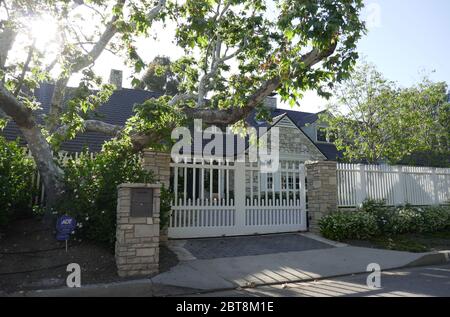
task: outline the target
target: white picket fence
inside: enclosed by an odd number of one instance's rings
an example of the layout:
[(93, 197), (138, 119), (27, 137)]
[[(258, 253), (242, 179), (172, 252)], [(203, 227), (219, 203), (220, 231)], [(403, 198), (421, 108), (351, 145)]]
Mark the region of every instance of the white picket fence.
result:
[(372, 165), (354, 164), (348, 164), (338, 163), (337, 168), (338, 198), (338, 206), (343, 207), (355, 207), (360, 205), (364, 200), (369, 199), (385, 200), (388, 205), (400, 205), (404, 204), (419, 205), (427, 205), (446, 204), (450, 202), (450, 168), (444, 168), (417, 167), (403, 166)]
[(168, 232), (170, 238), (185, 238), (236, 235), (298, 231), (306, 230), (306, 209), (304, 165), (296, 161), (282, 161), (280, 170), (276, 173), (261, 173), (260, 166), (256, 163), (232, 162), (216, 159), (198, 159), (193, 162), (180, 162), (171, 164), (173, 177), (172, 184), (175, 197), (171, 209), (171, 216)]

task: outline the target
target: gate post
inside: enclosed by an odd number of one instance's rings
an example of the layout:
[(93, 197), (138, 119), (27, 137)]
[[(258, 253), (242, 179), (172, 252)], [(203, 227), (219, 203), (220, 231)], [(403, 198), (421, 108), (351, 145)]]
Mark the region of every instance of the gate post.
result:
[(307, 171), (307, 192), (308, 206), (309, 228), (310, 232), (319, 233), (318, 223), (321, 218), (329, 213), (337, 210), (337, 180), (336, 169), (337, 163), (332, 161), (317, 161), (313, 162), (306, 162), (305, 164)]
[[(143, 161), (142, 165), (144, 170), (149, 171), (153, 173), (155, 177), (155, 181), (163, 185), (165, 189), (170, 189), (170, 181), (171, 171), (170, 167), (171, 159), (170, 153), (160, 152), (149, 149), (145, 149), (143, 155)], [(168, 242), (168, 226), (161, 229), (160, 234), (160, 243), (165, 246)]]
[(153, 172), (155, 177), (155, 181), (162, 184), (166, 188), (168, 189), (170, 185), (170, 166), (171, 158), (170, 153), (160, 152), (154, 151), (148, 149), (144, 151), (143, 158), (143, 167), (145, 170)]
[(115, 257), (119, 277), (147, 275), (159, 272), (159, 231), (160, 221), (159, 217), (160, 209), (160, 184), (120, 184), (118, 188), (117, 219)]
[(234, 195), (235, 203), (236, 221), (235, 226), (238, 227), (243, 228), (245, 225), (246, 191), (246, 181), (245, 162), (235, 161), (234, 178)]

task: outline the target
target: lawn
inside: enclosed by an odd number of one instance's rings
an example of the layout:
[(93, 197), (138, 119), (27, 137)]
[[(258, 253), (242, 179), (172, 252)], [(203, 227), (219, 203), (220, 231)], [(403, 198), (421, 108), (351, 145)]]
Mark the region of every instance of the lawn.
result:
[(444, 231), (433, 233), (413, 234), (389, 235), (386, 236), (378, 237), (368, 240), (354, 240), (346, 241), (348, 244), (357, 246), (377, 248), (392, 250), (414, 252), (423, 252), (445, 250), (450, 250), (450, 231)]

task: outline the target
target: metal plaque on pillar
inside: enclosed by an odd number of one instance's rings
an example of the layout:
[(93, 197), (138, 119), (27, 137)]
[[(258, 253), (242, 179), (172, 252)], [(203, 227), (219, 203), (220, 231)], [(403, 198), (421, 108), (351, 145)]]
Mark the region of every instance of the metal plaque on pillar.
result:
[(131, 188), (131, 208), (130, 213), (131, 217), (153, 217), (153, 188)]

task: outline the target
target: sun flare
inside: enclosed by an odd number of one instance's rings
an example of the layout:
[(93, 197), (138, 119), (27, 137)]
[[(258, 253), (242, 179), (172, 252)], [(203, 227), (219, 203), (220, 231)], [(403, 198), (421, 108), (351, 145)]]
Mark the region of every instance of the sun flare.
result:
[(52, 42), (56, 40), (56, 35), (57, 25), (55, 21), (52, 17), (40, 17), (30, 21), (29, 24), (30, 34), (35, 43), (35, 46), (39, 49), (44, 49)]

